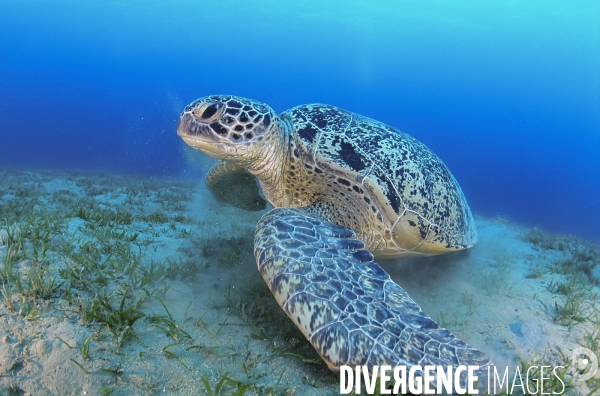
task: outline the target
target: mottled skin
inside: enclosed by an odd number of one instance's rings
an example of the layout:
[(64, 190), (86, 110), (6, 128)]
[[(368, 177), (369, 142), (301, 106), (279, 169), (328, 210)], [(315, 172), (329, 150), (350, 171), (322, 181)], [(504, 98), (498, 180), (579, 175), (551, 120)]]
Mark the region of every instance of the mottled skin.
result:
[[(266, 198), (275, 208), (264, 215), (257, 226), (255, 237), (255, 255), (260, 272), (282, 308), (299, 328), (332, 370), (338, 370), (341, 365), (474, 365), (484, 366), (492, 364), (486, 355), (470, 347), (427, 317), (405, 291), (391, 280), (388, 274), (373, 261), (373, 257), (395, 257), (433, 255), (468, 248), (475, 244), (477, 237), (472, 215), (457, 182), (439, 158), (412, 137), (380, 122), (331, 106), (318, 104), (298, 106), (278, 116), (266, 104), (234, 96), (211, 96), (196, 100), (184, 109), (178, 125), (178, 134), (189, 145), (207, 154), (235, 165), (256, 176)], [(207, 184), (213, 183), (226, 173), (213, 170)]]

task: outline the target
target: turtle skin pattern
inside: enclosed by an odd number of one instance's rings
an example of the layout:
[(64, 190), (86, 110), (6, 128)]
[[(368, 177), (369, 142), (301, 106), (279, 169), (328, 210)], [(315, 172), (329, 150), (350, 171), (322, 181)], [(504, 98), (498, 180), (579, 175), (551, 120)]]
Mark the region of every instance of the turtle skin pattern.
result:
[(400, 286), (393, 282), (388, 274), (374, 262), (372, 254), (367, 251), (352, 231), (323, 220), (311, 213), (309, 209), (277, 208), (266, 213), (258, 223), (255, 234), (255, 255), (259, 271), (282, 308), (310, 342), (331, 369), (337, 371), (341, 365), (392, 365), (443, 365), (479, 365), (481, 373), (492, 362), (485, 354), (469, 346), (425, 315), (420, 308)]

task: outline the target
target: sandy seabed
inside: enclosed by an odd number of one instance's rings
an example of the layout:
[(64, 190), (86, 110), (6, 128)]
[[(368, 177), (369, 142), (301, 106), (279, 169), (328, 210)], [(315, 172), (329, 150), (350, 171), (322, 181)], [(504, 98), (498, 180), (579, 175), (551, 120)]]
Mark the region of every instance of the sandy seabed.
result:
[[(215, 202), (202, 183), (173, 179), (135, 178), (112, 174), (12, 171), (0, 170), (0, 395), (101, 395), (158, 394), (339, 395), (339, 376), (331, 372), (275, 302), (257, 270), (253, 255), (253, 228), (263, 212), (247, 212)], [(502, 219), (476, 219), (480, 241), (470, 252), (418, 260), (391, 260), (380, 263), (434, 320), (473, 346), (488, 354), (502, 373), (507, 366), (512, 380), (516, 368), (538, 365), (565, 366), (566, 395), (600, 395), (600, 373), (587, 381), (573, 381), (575, 372), (569, 359), (574, 348), (585, 347), (600, 356), (600, 322), (599, 307), (600, 251), (597, 245), (573, 237), (550, 235), (538, 229), (525, 229)]]

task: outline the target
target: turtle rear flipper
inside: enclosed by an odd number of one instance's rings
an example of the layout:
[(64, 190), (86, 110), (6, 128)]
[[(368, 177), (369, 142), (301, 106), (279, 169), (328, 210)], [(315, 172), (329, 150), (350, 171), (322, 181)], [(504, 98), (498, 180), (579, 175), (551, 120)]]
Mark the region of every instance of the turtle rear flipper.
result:
[(266, 200), (260, 195), (258, 186), (256, 182), (256, 177), (240, 166), (224, 161), (218, 161), (207, 173), (205, 179), (206, 184), (209, 190), (215, 199), (222, 204), (229, 204), (244, 210), (251, 211), (259, 211), (266, 208)]
[(356, 238), (354, 232), (321, 219), (306, 209), (278, 208), (265, 213), (258, 224), (255, 236), (255, 255), (260, 272), (280, 305), (325, 361), (331, 370), (338, 371), (341, 365), (383, 365), (398, 366), (431, 365), (438, 366), (479, 365), (481, 373), (492, 362), (485, 354), (469, 346), (430, 319), (400, 286), (393, 282), (388, 274), (373, 261), (373, 257)]

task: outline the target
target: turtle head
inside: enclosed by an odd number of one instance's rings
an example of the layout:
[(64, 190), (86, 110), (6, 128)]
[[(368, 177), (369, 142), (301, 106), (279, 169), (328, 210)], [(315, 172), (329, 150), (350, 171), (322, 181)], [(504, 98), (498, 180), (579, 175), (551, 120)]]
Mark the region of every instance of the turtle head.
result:
[(277, 126), (279, 118), (270, 107), (260, 102), (234, 96), (208, 96), (196, 100), (186, 106), (180, 117), (177, 128), (177, 133), (188, 145), (213, 157), (237, 163), (243, 166), (253, 162), (262, 153), (261, 147), (268, 143), (279, 132)]

